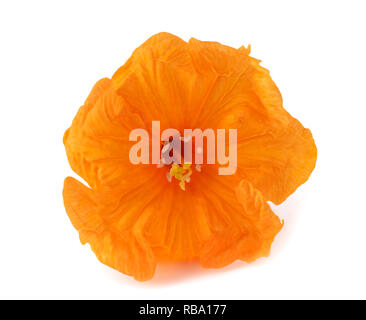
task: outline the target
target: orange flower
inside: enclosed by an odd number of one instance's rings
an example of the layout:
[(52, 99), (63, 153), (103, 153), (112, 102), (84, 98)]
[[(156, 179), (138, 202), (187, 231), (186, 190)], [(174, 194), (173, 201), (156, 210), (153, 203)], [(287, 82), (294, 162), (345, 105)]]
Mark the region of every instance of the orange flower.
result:
[[(90, 188), (71, 177), (65, 179), (63, 194), (66, 211), (73, 225), (79, 232), (81, 242), (89, 244), (101, 262), (141, 281), (152, 279), (157, 262), (199, 260), (203, 267), (220, 268), (238, 259), (248, 262), (269, 255), (271, 243), (283, 224), (272, 211), (266, 201), (281, 203), (308, 179), (315, 165), (317, 152), (311, 133), (284, 110), (280, 93), (271, 79), (268, 71), (259, 65), (259, 61), (249, 56), (249, 48), (234, 49), (215, 42), (203, 42), (192, 38), (188, 43), (168, 33), (161, 33), (152, 37), (136, 50), (125, 64), (109, 79), (101, 79), (95, 86), (63, 138), (69, 162), (73, 170), (89, 184)], [(218, 165), (205, 165), (189, 168), (191, 174), (184, 187), (175, 179), (166, 179), (169, 171), (177, 179), (180, 170), (177, 166), (132, 164), (129, 160), (130, 141), (129, 134), (134, 128), (143, 128), (151, 133), (151, 122), (159, 119), (162, 128), (175, 128), (182, 132), (186, 128), (237, 129), (237, 170), (234, 175), (217, 175)]]

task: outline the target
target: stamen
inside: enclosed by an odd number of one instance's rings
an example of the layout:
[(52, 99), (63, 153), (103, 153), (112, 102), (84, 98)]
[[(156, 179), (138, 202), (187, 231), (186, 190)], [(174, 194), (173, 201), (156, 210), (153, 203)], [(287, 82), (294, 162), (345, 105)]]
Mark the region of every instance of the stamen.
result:
[(178, 181), (179, 179), (179, 185), (182, 190), (185, 191), (185, 182), (186, 182), (188, 178), (190, 182), (190, 177), (192, 174), (191, 164), (190, 163), (186, 164), (184, 164), (181, 166), (176, 163), (173, 163), (169, 173), (171, 177), (175, 177)]
[[(157, 168), (161, 168), (168, 164), (168, 162), (173, 164), (172, 165), (166, 175), (168, 182), (172, 182), (173, 177), (179, 181), (179, 186), (184, 192), (186, 184), (190, 182), (192, 173), (191, 163), (187, 163), (179, 164), (180, 162), (177, 156), (173, 154), (173, 159), (168, 155), (173, 147), (172, 142), (166, 142), (163, 146), (161, 152), (162, 159), (161, 159), (159, 164), (157, 164)], [(193, 138), (190, 136), (186, 137), (180, 137), (180, 140), (184, 142), (184, 143), (188, 142)], [(202, 155), (203, 151), (202, 147), (197, 147), (197, 153)], [(201, 165), (196, 164), (195, 169), (196, 171), (201, 172)], [(180, 154), (179, 157), (184, 158)]]

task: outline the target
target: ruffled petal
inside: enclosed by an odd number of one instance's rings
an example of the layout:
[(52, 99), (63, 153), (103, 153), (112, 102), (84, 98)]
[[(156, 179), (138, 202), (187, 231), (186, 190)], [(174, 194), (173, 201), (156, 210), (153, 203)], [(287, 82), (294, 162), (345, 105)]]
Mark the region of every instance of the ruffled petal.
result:
[(109, 194), (101, 194), (86, 187), (75, 179), (69, 177), (65, 179), (63, 194), (65, 209), (73, 225), (79, 232), (80, 240), (83, 244), (89, 243), (97, 258), (103, 263), (121, 272), (134, 277), (136, 280), (143, 281), (151, 279), (155, 271), (156, 261), (154, 254), (141, 234), (133, 228), (126, 230), (118, 230), (116, 226), (111, 225), (109, 217), (103, 217), (108, 209)]
[(276, 235), (282, 228), (282, 224), (280, 220), (272, 211), (264, 199), (262, 194), (247, 181), (242, 180), (236, 190), (236, 199), (233, 197), (231, 202), (222, 207), (226, 210), (226, 216), (230, 215), (230, 223), (225, 227), (217, 230), (203, 246), (201, 251), (200, 260), (201, 264), (205, 267), (212, 268), (218, 268), (223, 267), (239, 259), (249, 263), (261, 257), (265, 257), (269, 255), (271, 245)]
[(129, 60), (112, 77), (116, 90), (132, 108), (136, 112), (142, 115), (145, 123), (149, 123), (153, 120), (160, 120), (162, 128), (175, 128), (182, 131), (187, 128), (208, 128), (218, 123), (212, 123), (210, 116), (217, 113), (217, 109), (236, 85), (237, 81), (246, 71), (250, 63), (249, 56), (249, 49), (241, 48), (237, 50), (214, 42), (205, 42), (193, 39), (187, 43), (179, 38), (167, 33), (161, 33), (152, 37), (138, 48), (134, 52)]
[(223, 106), (227, 105), (227, 100), (236, 88), (238, 81), (243, 78), (248, 69), (249, 63), (249, 54), (250, 50), (243, 47), (239, 49), (235, 49), (215, 42), (200, 41), (193, 38), (189, 41), (188, 46), (194, 68), (199, 80), (200, 84), (196, 86), (198, 93), (193, 110), (191, 124), (193, 128), (217, 128), (220, 111)]
[(192, 90), (195, 82), (190, 57), (187, 50), (187, 43), (179, 38), (168, 33), (159, 33), (148, 40), (134, 51), (130, 59), (112, 77), (115, 87), (119, 95), (130, 105), (133, 110), (141, 115), (147, 125), (151, 125), (151, 121), (156, 120), (160, 120), (162, 129), (167, 128), (183, 129), (187, 115), (187, 107), (191, 105), (190, 100), (192, 95), (194, 94)]
[[(276, 204), (280, 204), (302, 184), (307, 181), (315, 166), (317, 155), (317, 149), (311, 133), (309, 129), (305, 129), (300, 122), (291, 116), (282, 106), (282, 98), (280, 93), (270, 76), (269, 71), (259, 65), (258, 61), (252, 60), (253, 73), (251, 79), (253, 89), (261, 104), (266, 114), (265, 119), (261, 121), (267, 127), (259, 126), (260, 130), (254, 130), (250, 136), (253, 139), (247, 139), (243, 138), (238, 145), (238, 158), (239, 168), (238, 172), (241, 177), (249, 180), (263, 193), (266, 200), (270, 200)], [(252, 124), (256, 124), (255, 117), (252, 117)]]
[(129, 156), (129, 151), (133, 142), (129, 142), (129, 137), (130, 131), (136, 128), (144, 128), (144, 125), (139, 115), (131, 111), (121, 97), (117, 95), (113, 87), (111, 79), (101, 79), (94, 87), (91, 93), (85, 103), (79, 110), (70, 128), (65, 132), (64, 139), (64, 143), (69, 161), (72, 169), (86, 181), (93, 188), (125, 188), (132, 181), (136, 181), (135, 176), (139, 173), (147, 171), (147, 166), (137, 166), (130, 163)]
[(264, 195), (265, 199), (271, 201), (276, 204), (280, 204), (302, 184), (308, 179), (315, 166), (317, 155), (317, 150), (312, 136), (310, 130), (306, 129), (296, 120), (292, 119), (286, 127), (274, 128), (267, 132), (242, 142), (238, 146), (238, 175), (252, 182)]
[[(197, 259), (200, 254), (201, 244), (210, 236), (211, 232), (209, 228), (206, 208), (204, 199), (194, 190), (190, 190), (186, 192), (181, 191), (178, 185), (174, 186), (170, 185), (164, 189), (157, 201), (152, 202), (145, 208), (144, 212), (145, 216), (139, 221), (139, 228), (154, 252), (159, 261), (191, 261)], [(190, 184), (189, 188), (193, 187)]]
[[(237, 63), (237, 73), (231, 72), (229, 77), (222, 81), (226, 85), (221, 85), (218, 79), (212, 89), (212, 93), (208, 98), (199, 119), (199, 123), (204, 123), (206, 127), (226, 129), (237, 129), (238, 142), (237, 146), (238, 158), (238, 168), (237, 173), (241, 179), (246, 179), (262, 192), (266, 200), (279, 204), (283, 201), (308, 179), (315, 166), (317, 155), (317, 150), (310, 130), (306, 129), (283, 108), (281, 94), (272, 80), (268, 71), (260, 66), (258, 61), (252, 58), (245, 60), (246, 52), (239, 54), (240, 50), (235, 54), (242, 58), (242, 67)], [(212, 58), (209, 63), (214, 65), (216, 61)], [(221, 92), (221, 87), (225, 89)], [(230, 68), (225, 71), (229, 72)]]

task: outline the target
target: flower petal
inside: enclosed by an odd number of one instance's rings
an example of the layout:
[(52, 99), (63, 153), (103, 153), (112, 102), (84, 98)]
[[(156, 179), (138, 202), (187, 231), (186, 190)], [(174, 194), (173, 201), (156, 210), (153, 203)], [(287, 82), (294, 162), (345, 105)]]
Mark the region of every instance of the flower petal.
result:
[(139, 115), (130, 111), (122, 98), (117, 95), (112, 85), (112, 81), (108, 79), (101, 79), (94, 87), (91, 93), (85, 103), (79, 110), (71, 126), (66, 132), (64, 136), (64, 142), (68, 158), (71, 166), (74, 171), (88, 182), (92, 188), (115, 188), (123, 186), (137, 180), (132, 178), (136, 176), (136, 172), (146, 172), (148, 166), (141, 167), (131, 164), (129, 157), (129, 151), (132, 144), (129, 140), (129, 135), (131, 130), (137, 128), (144, 128), (144, 125)]
[[(258, 62), (252, 60), (253, 72), (251, 79), (256, 96), (260, 99), (261, 104), (267, 115), (262, 118), (262, 122), (266, 127), (258, 125), (259, 130), (252, 130), (251, 135), (252, 139), (243, 139), (238, 145), (238, 158), (239, 168), (238, 172), (241, 177), (249, 180), (263, 193), (266, 200), (270, 200), (276, 204), (280, 204), (302, 184), (308, 179), (315, 166), (317, 155), (317, 149), (310, 130), (303, 127), (300, 122), (291, 116), (282, 106), (282, 98), (280, 93), (270, 76), (269, 71), (259, 65)], [(256, 117), (252, 117), (252, 125), (256, 124)]]
[[(240, 211), (236, 208), (231, 212), (232, 218), (235, 223), (215, 232), (208, 241), (203, 245), (200, 258), (201, 263), (204, 267), (213, 268), (219, 268), (227, 265), (238, 259), (248, 262), (251, 262), (260, 257), (265, 257), (269, 255), (271, 244), (275, 237), (282, 227), (280, 220), (272, 211), (264, 199), (262, 194), (247, 181), (242, 180), (236, 190), (237, 201), (242, 206)], [(228, 211), (237, 205), (231, 203), (225, 207)]]
[(142, 45), (136, 49), (127, 63), (118, 70), (112, 77), (115, 87), (117, 91), (131, 107), (137, 113), (141, 114), (146, 124), (150, 124), (154, 120), (160, 120), (162, 128), (173, 128), (180, 129), (184, 127), (184, 120), (186, 117), (186, 109), (190, 104), (190, 99), (194, 82), (193, 71), (190, 57), (186, 48), (188, 44), (179, 38), (168, 33), (159, 33), (148, 40)]
[(75, 179), (69, 177), (65, 179), (63, 194), (65, 209), (73, 225), (79, 232), (80, 240), (83, 244), (89, 243), (97, 258), (103, 263), (119, 271), (132, 276), (137, 280), (142, 281), (151, 279), (155, 271), (156, 261), (154, 254), (142, 236), (133, 229), (124, 231), (117, 230), (104, 219), (100, 213), (107, 209), (103, 203), (108, 197), (86, 187)]
[(226, 95), (220, 100), (209, 100), (208, 103), (212, 108), (205, 108), (210, 111), (203, 112), (201, 121), (210, 124), (212, 128), (237, 129), (238, 174), (240, 178), (248, 180), (263, 193), (265, 199), (278, 204), (282, 202), (308, 179), (315, 166), (317, 155), (317, 150), (310, 130), (306, 129), (283, 108), (281, 95), (266, 69), (262, 68), (255, 59), (251, 58), (249, 65), (239, 76), (228, 79), (226, 83), (231, 83), (231, 87), (226, 89)]
[(279, 128), (272, 128), (265, 133), (244, 141), (238, 145), (238, 175), (252, 182), (254, 186), (260, 190), (264, 195), (265, 199), (271, 201), (276, 204), (280, 204), (302, 184), (308, 179), (315, 166), (317, 155), (317, 150), (310, 131), (304, 128), (296, 119), (291, 119), (287, 126), (283, 126)]
[(145, 206), (135, 227), (143, 236), (149, 244), (159, 261), (190, 261), (198, 258), (202, 242), (206, 240), (210, 233), (207, 222), (207, 216), (202, 205), (202, 199), (193, 192), (190, 184), (188, 189), (185, 193), (179, 188), (178, 184), (174, 185), (168, 183), (159, 193), (159, 196), (151, 201)]

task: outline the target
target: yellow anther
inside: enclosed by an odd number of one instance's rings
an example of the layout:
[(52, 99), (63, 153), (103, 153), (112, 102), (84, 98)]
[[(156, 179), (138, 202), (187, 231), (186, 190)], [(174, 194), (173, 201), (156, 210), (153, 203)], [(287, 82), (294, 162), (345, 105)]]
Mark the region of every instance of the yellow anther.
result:
[(176, 178), (178, 181), (179, 179), (179, 185), (182, 190), (185, 191), (185, 185), (186, 181), (192, 174), (191, 164), (190, 163), (186, 163), (181, 166), (179, 164), (175, 163), (173, 163), (171, 168), (170, 171), (170, 176)]

